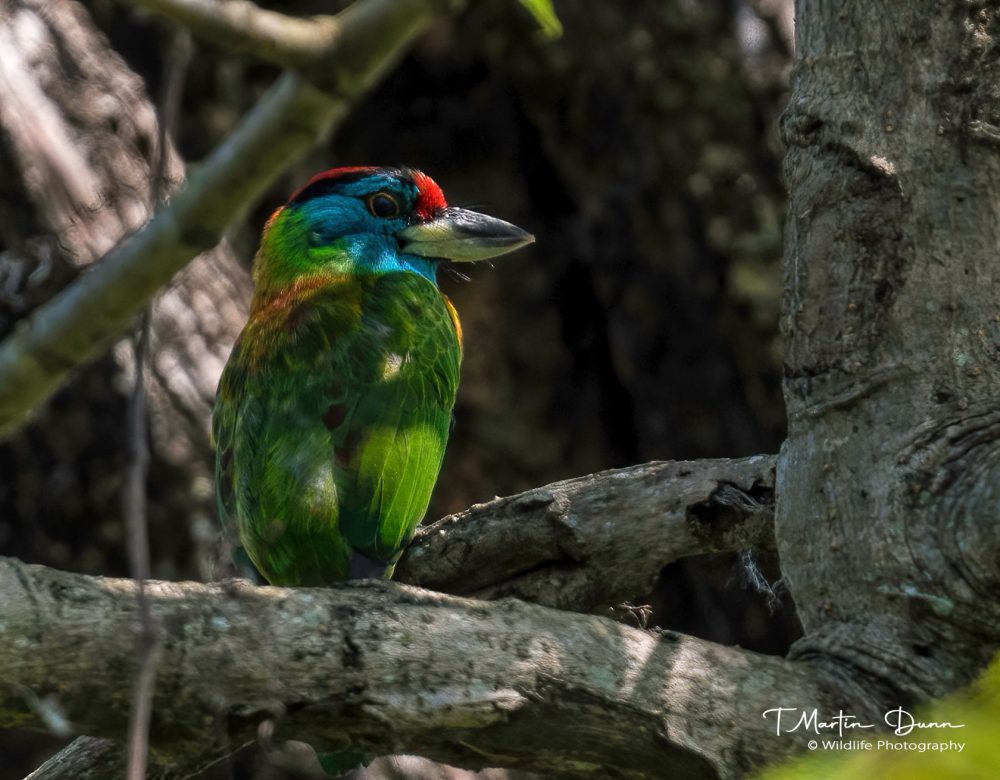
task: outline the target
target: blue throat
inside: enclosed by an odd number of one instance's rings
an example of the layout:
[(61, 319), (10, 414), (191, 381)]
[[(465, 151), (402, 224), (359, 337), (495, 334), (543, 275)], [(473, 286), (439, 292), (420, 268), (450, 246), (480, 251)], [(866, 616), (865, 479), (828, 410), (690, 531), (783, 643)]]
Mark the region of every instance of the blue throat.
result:
[(356, 272), (363, 273), (378, 274), (396, 272), (412, 272), (420, 275), (437, 285), (437, 262), (427, 258), (400, 252), (398, 243), (395, 237), (382, 234), (357, 234), (345, 236), (340, 240), (344, 249), (349, 256)]

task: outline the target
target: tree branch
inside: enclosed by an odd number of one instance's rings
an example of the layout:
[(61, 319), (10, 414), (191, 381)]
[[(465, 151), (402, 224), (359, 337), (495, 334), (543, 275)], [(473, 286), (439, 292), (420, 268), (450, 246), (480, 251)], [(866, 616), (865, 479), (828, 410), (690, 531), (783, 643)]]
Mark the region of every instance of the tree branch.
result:
[[(513, 595), (552, 607), (582, 611), (644, 595), (664, 564), (687, 556), (712, 552), (773, 548), (773, 456), (757, 456), (744, 459), (654, 463), (567, 480), (476, 506), (421, 529), (397, 568), (397, 579), (438, 590), (487, 596)], [(77, 773), (91, 766), (96, 773), (123, 760), (123, 747), (116, 742), (87, 737), (78, 740), (34, 773), (29, 780), (57, 780), (68, 764)], [(614, 523), (607, 523), (609, 505), (614, 507)]]
[(285, 67), (300, 68), (327, 56), (340, 35), (341, 26), (335, 16), (319, 16), (300, 18), (261, 8), (253, 3), (240, 0), (123, 0), (129, 5), (150, 10), (184, 26), (200, 37), (214, 44), (237, 53), (244, 53)]
[(28, 776), (25, 780), (107, 780), (107, 778), (124, 776), (126, 767), (126, 751), (122, 745), (111, 740), (91, 737), (80, 737), (61, 750)]
[(397, 566), (397, 579), (429, 589), (490, 599), (510, 595), (555, 608), (585, 611), (648, 594), (661, 569), (670, 562), (697, 554), (755, 549), (774, 550), (773, 525), (774, 456), (757, 456), (743, 459), (658, 462), (576, 478), (478, 505), (421, 529)]
[(133, 236), (122, 242), (66, 289), (26, 317), (0, 346), (0, 435), (9, 435), (35, 406), (51, 395), (71, 370), (96, 354), (124, 329), (151, 296), (194, 256), (217, 243), (227, 226), (239, 220), (276, 177), (330, 130), (347, 112), (349, 102), (370, 86), (395, 60), (410, 41), (427, 26), (438, 4), (430, 0), (361, 0), (338, 17), (341, 25), (341, 41), (325, 63), (328, 87), (323, 91), (290, 72), (283, 75), (227, 140), (216, 149), (167, 208)]
[[(345, 48), (355, 48), (360, 52), (384, 49), (386, 41), (380, 30), (394, 21), (387, 16), (386, 4), (356, 3), (337, 16), (323, 15), (301, 18), (264, 9), (246, 0), (122, 0), (130, 5), (150, 10), (186, 27), (196, 35), (217, 46), (299, 71), (318, 87), (335, 92), (343, 88), (343, 77), (351, 74), (330, 67), (331, 62), (342, 56)], [(464, 4), (464, 0), (424, 0), (421, 4), (427, 12), (441, 14), (454, 12)], [(397, 4), (404, 7), (409, 0)], [(403, 16), (411, 13), (403, 8)]]
[[(234, 746), (253, 739), (262, 720), (274, 721), (276, 736), (306, 740), (320, 750), (343, 750), (349, 743), (373, 753), (410, 751), (457, 765), (519, 767), (553, 777), (570, 769), (576, 775), (606, 776), (606, 767), (615, 766), (617, 777), (733, 777), (802, 748), (797, 734), (777, 736), (761, 712), (789, 700), (802, 707), (836, 707), (834, 699), (804, 666), (667, 632), (647, 633), (599, 617), (571, 614), (512, 600), (489, 603), (438, 594), (390, 582), (353, 583), (330, 589), (255, 588), (239, 580), (216, 584), (149, 582), (147, 591), (163, 645), (150, 759), (175, 771), (191, 770), (216, 754), (212, 724), (223, 718)], [(53, 701), (84, 734), (120, 738), (126, 723), (137, 616), (133, 581), (86, 577), (0, 558), (0, 625), (11, 640), (0, 644), (0, 726), (41, 726), (19, 690)]]

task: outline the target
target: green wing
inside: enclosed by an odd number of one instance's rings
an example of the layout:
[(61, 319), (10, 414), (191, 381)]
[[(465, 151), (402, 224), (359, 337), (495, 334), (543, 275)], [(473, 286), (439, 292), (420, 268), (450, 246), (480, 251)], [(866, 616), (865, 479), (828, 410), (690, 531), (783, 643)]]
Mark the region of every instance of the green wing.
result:
[(233, 453), (237, 416), (237, 411), (240, 405), (245, 379), (241, 357), (241, 339), (235, 345), (221, 377), (212, 416), (212, 439), (216, 450), (215, 471), (217, 510), (224, 533), (231, 538), (235, 536), (234, 518), (235, 502), (233, 475)]
[(213, 418), (219, 512), (224, 526), (244, 546), (255, 566), (272, 584), (317, 585), (357, 575), (352, 566), (359, 555), (366, 564), (365, 575), (389, 571), (425, 513), (443, 458), (458, 381), (461, 352), (457, 327), (445, 298), (431, 282), (413, 273), (393, 273), (379, 276), (345, 279), (317, 290), (307, 299), (298, 299), (270, 319), (258, 316), (247, 324), (223, 373)]
[(260, 575), (242, 545), (237, 523), (236, 478), (237, 474), (234, 463), (234, 452), (238, 427), (238, 413), (245, 395), (246, 375), (241, 336), (235, 344), (221, 377), (212, 416), (212, 438), (216, 451), (215, 468), (216, 501), (218, 514), (223, 533), (233, 546), (230, 552), (230, 560), (244, 576), (255, 581), (260, 581)]
[[(338, 527), (350, 546), (372, 561), (389, 566), (394, 563), (425, 513), (445, 451), (458, 381), (461, 355), (456, 326), (440, 293), (425, 280), (413, 274), (391, 274), (378, 278), (366, 300), (360, 329), (341, 353), (343, 371), (337, 371), (326, 418), (331, 428), (339, 513)], [(342, 387), (335, 384), (339, 377), (355, 377)]]

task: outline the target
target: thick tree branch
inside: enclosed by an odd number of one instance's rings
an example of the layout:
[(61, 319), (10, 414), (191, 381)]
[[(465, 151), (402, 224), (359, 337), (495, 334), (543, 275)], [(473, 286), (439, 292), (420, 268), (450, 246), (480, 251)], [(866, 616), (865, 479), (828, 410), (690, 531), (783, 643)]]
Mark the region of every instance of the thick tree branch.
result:
[(648, 594), (661, 568), (672, 561), (698, 554), (755, 549), (774, 549), (773, 528), (774, 456), (757, 456), (745, 459), (657, 462), (568, 480), (476, 506), (421, 529), (397, 568), (397, 578), (421, 587), (482, 598), (513, 596), (556, 608), (584, 611)]
[[(572, 614), (511, 600), (490, 603), (447, 596), (389, 582), (354, 583), (330, 589), (255, 588), (239, 580), (216, 584), (149, 582), (149, 597), (163, 645), (151, 748), (153, 761), (181, 771), (216, 753), (214, 722), (225, 721), (233, 746), (253, 739), (262, 720), (273, 720), (277, 735), (306, 740), (321, 750), (340, 750), (350, 743), (375, 753), (410, 751), (458, 765), (522, 767), (552, 777), (570, 770), (576, 775), (604, 776), (611, 765), (619, 777), (733, 777), (802, 748), (796, 735), (777, 736), (761, 712), (790, 700), (803, 707), (836, 707), (835, 701), (806, 667), (669, 632), (647, 633), (598, 617)], [(137, 619), (133, 581), (86, 577), (0, 558), (0, 627), (14, 640), (0, 644), (0, 726), (42, 725), (22, 696), (25, 689), (53, 703), (83, 733), (120, 739), (126, 721)]]
[(342, 41), (326, 63), (328, 88), (324, 91), (286, 72), (231, 136), (213, 152), (166, 209), (134, 235), (122, 242), (66, 289), (24, 319), (0, 346), (0, 434), (9, 434), (34, 407), (54, 391), (70, 371), (106, 347), (159, 288), (192, 257), (216, 244), (229, 224), (239, 221), (272, 181), (345, 115), (349, 102), (371, 85), (395, 60), (412, 38), (426, 27), (439, 3), (428, 0), (362, 0), (340, 16)]

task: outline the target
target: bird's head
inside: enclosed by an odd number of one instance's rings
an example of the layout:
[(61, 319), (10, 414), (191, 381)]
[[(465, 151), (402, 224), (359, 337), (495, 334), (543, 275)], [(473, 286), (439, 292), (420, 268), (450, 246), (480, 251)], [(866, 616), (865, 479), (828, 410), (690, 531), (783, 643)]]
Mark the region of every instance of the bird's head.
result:
[(404, 270), (416, 272), (435, 282), (439, 261), (470, 262), (504, 254), (534, 241), (534, 236), (507, 222), (470, 210), (448, 206), (440, 188), (426, 173), (406, 168), (350, 167), (333, 169), (314, 176), (273, 215), (266, 226), (256, 271), (257, 284), (272, 288), (284, 286), (305, 273), (373, 274)]

